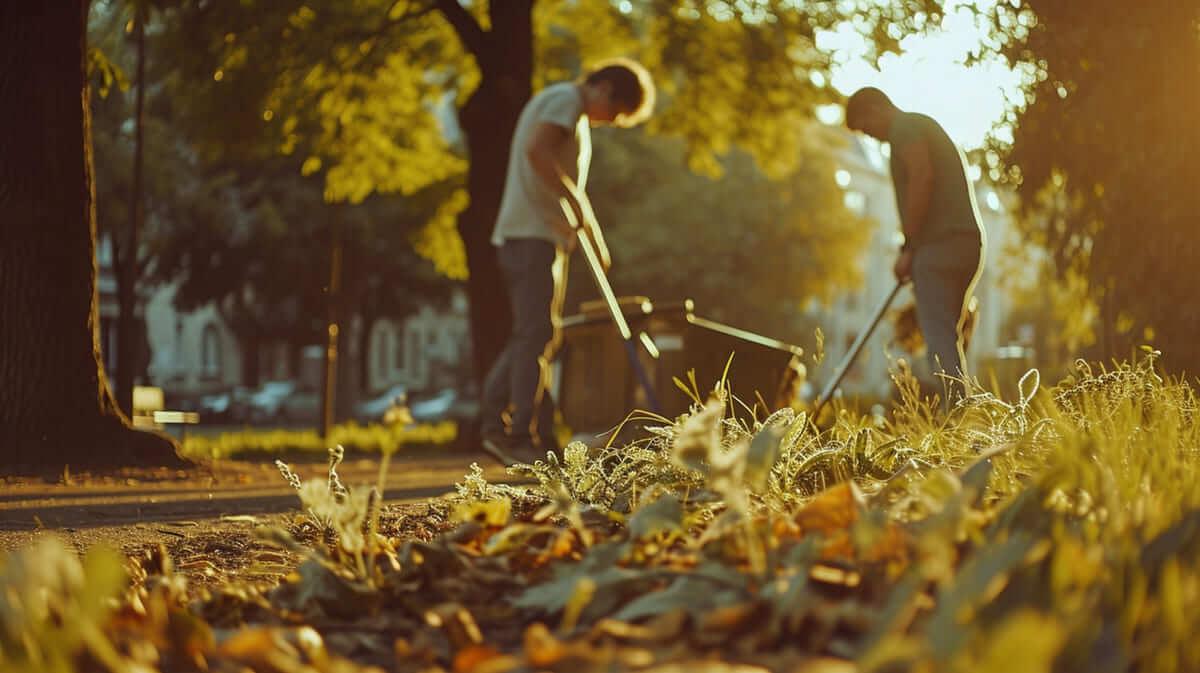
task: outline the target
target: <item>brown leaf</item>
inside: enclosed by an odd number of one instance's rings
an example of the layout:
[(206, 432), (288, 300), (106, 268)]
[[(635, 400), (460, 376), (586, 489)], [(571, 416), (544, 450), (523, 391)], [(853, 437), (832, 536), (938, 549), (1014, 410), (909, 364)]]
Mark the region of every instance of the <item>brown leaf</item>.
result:
[(501, 657), (501, 653), (493, 647), (486, 645), (471, 645), (455, 654), (453, 662), (453, 672), (458, 673), (471, 673), (484, 664)]
[(796, 514), (795, 521), (803, 533), (817, 532), (830, 533), (848, 530), (851, 525), (856, 522), (864, 506), (862, 494), (852, 482), (846, 481), (823, 491), (815, 496), (809, 503)]
[(529, 664), (535, 668), (552, 666), (568, 654), (568, 648), (554, 636), (544, 624), (539, 622), (531, 625), (526, 629), (523, 638), (524, 653)]

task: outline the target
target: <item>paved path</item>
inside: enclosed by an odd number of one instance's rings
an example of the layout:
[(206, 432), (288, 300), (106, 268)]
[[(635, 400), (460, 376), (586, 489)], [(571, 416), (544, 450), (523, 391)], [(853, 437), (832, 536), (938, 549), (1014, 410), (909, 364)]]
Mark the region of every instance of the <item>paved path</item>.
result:
[[(72, 477), (68, 483), (20, 482), (0, 486), (0, 550), (26, 545), (42, 534), (53, 533), (83, 548), (100, 542), (126, 547), (130, 541), (150, 542), (184, 536), (200, 530), (213, 531), (229, 526), (254, 525), (301, 512), (295, 490), (286, 483), (272, 463), (220, 463), (208, 471), (174, 473), (163, 479), (148, 479), (143, 475), (88, 475)], [(383, 493), (387, 504), (414, 503), (454, 491), (454, 483), (461, 481), (471, 462), (479, 462), (489, 481), (497, 482), (509, 479), (503, 468), (482, 456), (458, 454), (444, 456), (393, 458)], [(370, 458), (348, 460), (338, 469), (341, 480), (350, 487), (376, 483), (379, 473), (378, 461)], [(327, 477), (326, 464), (311, 462), (291, 465), (303, 479)]]

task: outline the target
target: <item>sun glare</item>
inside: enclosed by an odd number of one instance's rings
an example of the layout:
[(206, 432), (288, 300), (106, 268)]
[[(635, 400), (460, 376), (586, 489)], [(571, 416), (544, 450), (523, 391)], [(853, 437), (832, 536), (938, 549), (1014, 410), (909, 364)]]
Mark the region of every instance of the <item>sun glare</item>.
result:
[[(864, 56), (867, 48), (862, 37), (848, 24), (842, 28), (817, 34), (817, 46), (834, 54), (831, 85), (846, 95), (863, 86), (874, 86), (883, 90), (903, 109), (927, 114), (938, 120), (957, 143), (969, 150), (981, 146), (986, 136), (1002, 118), (1009, 101), (1021, 101), (1021, 74), (999, 59), (989, 59), (968, 67), (963, 62), (989, 37), (981, 19), (977, 21), (969, 5), (985, 9), (992, 4), (991, 0), (948, 0), (940, 28), (925, 35), (911, 36), (900, 42), (904, 53), (882, 57), (877, 70)], [(1000, 128), (999, 135), (1007, 136), (1006, 130)]]

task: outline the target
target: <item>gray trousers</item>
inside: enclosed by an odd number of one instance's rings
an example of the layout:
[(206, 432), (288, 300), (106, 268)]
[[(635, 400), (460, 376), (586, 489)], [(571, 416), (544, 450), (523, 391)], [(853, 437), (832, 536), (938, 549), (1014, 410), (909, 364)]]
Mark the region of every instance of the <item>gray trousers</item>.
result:
[(924, 381), (936, 391), (946, 391), (942, 398), (947, 401), (964, 393), (961, 382), (944, 378), (940, 373), (957, 378), (965, 378), (967, 374), (964, 346), (963, 326), (967, 315), (966, 307), (983, 268), (983, 250), (979, 239), (972, 236), (964, 236), (957, 239), (932, 243), (917, 249), (913, 260), (912, 277), (918, 323), (926, 343), (927, 356), (934, 381)]
[(553, 433), (554, 404), (550, 394), (543, 356), (554, 339), (553, 308), (557, 294), (554, 273), (557, 252), (555, 244), (545, 240), (524, 238), (507, 240), (497, 251), (498, 259), (507, 287), (512, 312), (512, 330), (506, 345), (485, 380), (481, 404), (481, 431), (486, 435), (503, 433), (502, 414), (511, 403), (511, 437), (514, 444), (528, 446), (536, 439), (543, 448), (556, 448)]

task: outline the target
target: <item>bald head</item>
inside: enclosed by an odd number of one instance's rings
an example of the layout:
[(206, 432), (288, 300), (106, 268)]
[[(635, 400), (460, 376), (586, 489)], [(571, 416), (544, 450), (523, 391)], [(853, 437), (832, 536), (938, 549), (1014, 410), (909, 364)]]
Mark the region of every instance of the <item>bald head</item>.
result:
[(852, 130), (861, 131), (879, 140), (886, 140), (889, 126), (894, 115), (898, 110), (889, 97), (880, 89), (873, 87), (864, 87), (853, 93), (847, 101), (845, 119), (847, 127)]

